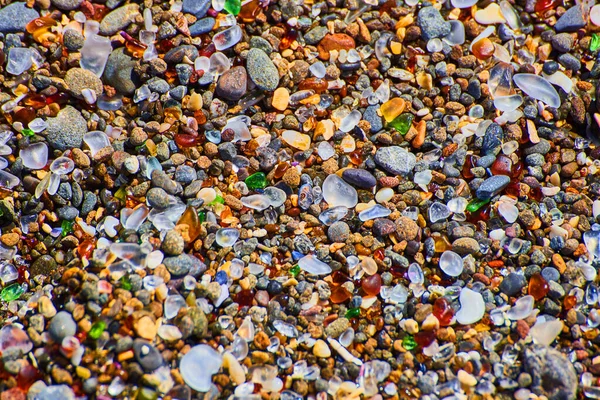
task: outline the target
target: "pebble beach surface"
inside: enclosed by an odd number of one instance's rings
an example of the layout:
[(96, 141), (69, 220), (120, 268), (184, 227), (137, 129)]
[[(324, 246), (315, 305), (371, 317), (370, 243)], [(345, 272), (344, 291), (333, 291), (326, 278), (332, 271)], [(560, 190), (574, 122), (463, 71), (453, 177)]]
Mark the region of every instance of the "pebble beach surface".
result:
[(551, 0), (173, 0), (169, 1), (3, 0), (0, 11), (0, 400), (113, 399), (157, 400), (228, 399), (250, 400), (441, 399), (600, 399), (600, 302), (597, 272), (600, 253), (600, 6), (593, 1)]

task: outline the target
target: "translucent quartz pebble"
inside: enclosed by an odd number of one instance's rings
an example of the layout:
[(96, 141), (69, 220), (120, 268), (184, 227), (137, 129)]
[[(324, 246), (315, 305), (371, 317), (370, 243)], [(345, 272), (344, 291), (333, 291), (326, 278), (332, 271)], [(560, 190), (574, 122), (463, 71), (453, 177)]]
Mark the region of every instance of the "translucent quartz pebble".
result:
[(249, 117), (242, 115), (228, 119), (226, 126), (223, 128), (222, 132), (228, 129), (232, 129), (235, 133), (234, 138), (231, 142), (243, 141), (247, 141), (253, 138), (252, 137), (248, 128), (250, 121)]
[(106, 146), (110, 146), (110, 142), (108, 136), (104, 132), (100, 131), (90, 131), (84, 135), (83, 140), (89, 148), (93, 157), (99, 151)]
[(340, 124), (339, 129), (343, 132), (349, 132), (356, 127), (356, 126), (361, 119), (362, 118), (362, 114), (357, 110), (353, 110), (344, 118), (342, 120)]
[(472, 290), (467, 288), (463, 288), (460, 293), (459, 300), (461, 307), (455, 316), (458, 323), (463, 325), (467, 325), (475, 323), (481, 320), (485, 313), (485, 302), (481, 294)]
[(465, 41), (466, 35), (464, 26), (461, 20), (451, 20), (447, 22), (449, 22), (451, 26), (451, 30), (449, 34), (443, 38), (443, 41), (452, 46), (457, 45), (462, 45)]
[(339, 340), (340, 344), (345, 347), (347, 347), (352, 344), (353, 341), (355, 336), (355, 332), (353, 328), (350, 327), (340, 335)]
[(221, 52), (214, 52), (210, 57), (209, 62), (210, 60), (209, 72), (216, 76), (223, 74), (225, 72), (231, 68), (231, 64), (229, 59), (226, 55)]
[(73, 170), (75, 165), (73, 161), (69, 158), (65, 157), (59, 157), (52, 162), (50, 166), (50, 171), (58, 175), (64, 175), (68, 174)]
[(134, 103), (139, 103), (149, 98), (151, 98), (150, 97), (152, 93), (148, 85), (143, 85), (141, 86), (135, 90), (133, 99)]
[(558, 336), (561, 332), (563, 328), (564, 324), (560, 319), (556, 319), (548, 321), (541, 322), (539, 318), (534, 325), (530, 330), (529, 333), (532, 337), (537, 343), (542, 345), (549, 346)]
[(17, 270), (15, 266), (9, 263), (3, 262), (1, 263), (0, 264), (0, 280), (5, 284), (13, 281), (18, 279), (19, 275)]
[(452, 0), (451, 3), (455, 8), (469, 8), (476, 4), (477, 4), (478, 0)]
[(198, 392), (205, 392), (209, 391), (212, 384), (212, 375), (220, 370), (223, 360), (222, 356), (210, 346), (202, 344), (194, 347), (187, 352), (182, 358), (180, 362), (179, 369), (182, 377), (186, 384)]
[(559, 95), (552, 85), (544, 78), (534, 74), (524, 73), (513, 75), (513, 80), (518, 87), (525, 93), (534, 99), (542, 101), (551, 107), (558, 108), (561, 103)]
[(97, 101), (97, 107), (102, 110), (109, 111), (115, 111), (121, 108), (123, 104), (121, 96), (112, 97), (112, 98), (105, 95), (101, 95)]
[(512, 111), (518, 108), (523, 103), (523, 99), (521, 95), (516, 94), (509, 96), (498, 96), (494, 98), (494, 105), (498, 110), (503, 111)]
[(296, 149), (304, 151), (310, 149), (311, 140), (311, 136), (292, 130), (286, 130), (282, 133), (281, 137), (285, 142)]
[(31, 68), (33, 64), (32, 56), (33, 50), (29, 48), (16, 47), (12, 47), (8, 53), (6, 71), (13, 75), (19, 75), (23, 73)]
[(15, 325), (5, 325), (0, 331), (0, 352), (5, 353), (9, 350), (16, 351), (20, 351), (25, 354), (32, 350), (33, 344), (24, 330)]
[(310, 254), (303, 257), (298, 261), (298, 266), (303, 270), (310, 274), (317, 275), (321, 275), (330, 274), (332, 271), (331, 267), (327, 264), (321, 261), (314, 255)]
[(511, 54), (507, 48), (497, 43), (494, 43), (494, 51), (493, 56), (497, 58), (499, 60), (503, 62), (510, 63), (511, 61)]
[(82, 95), (87, 104), (91, 105), (95, 103), (97, 99), (96, 93), (95, 91), (91, 89), (85, 88), (86, 89), (82, 89)]
[(222, 247), (229, 247), (233, 246), (238, 239), (240, 235), (239, 230), (234, 228), (221, 228), (216, 232), (215, 237), (216, 243)]
[(179, 310), (187, 306), (185, 299), (180, 295), (170, 295), (165, 299), (164, 306), (164, 317), (168, 319), (174, 318), (178, 314)]
[(331, 207), (342, 206), (349, 208), (353, 208), (358, 202), (358, 193), (354, 188), (337, 175), (329, 175), (325, 180), (322, 185), (323, 198)]
[(521, 320), (526, 318), (530, 315), (533, 310), (534, 302), (535, 300), (533, 296), (527, 295), (517, 300), (514, 305), (511, 309), (507, 311), (506, 316), (511, 320)]
[(511, 94), (513, 75), (514, 69), (511, 64), (502, 62), (498, 62), (490, 71), (490, 76), (488, 80), (488, 84), (491, 93), (493, 97), (500, 96), (510, 96)]
[[(123, 212), (121, 215), (121, 222), (124, 228), (127, 229), (137, 230), (142, 224), (146, 219), (150, 211), (146, 205), (142, 204), (136, 208), (133, 212), (124, 219), (123, 216)], [(126, 209), (122, 209), (122, 213), (123, 211)]]
[(447, 205), (449, 210), (454, 213), (463, 213), (465, 210), (468, 204), (468, 200), (463, 197), (457, 197), (450, 200)]
[(20, 156), (22, 160), (24, 166), (30, 169), (36, 170), (41, 169), (45, 167), (48, 161), (48, 146), (44, 143), (35, 143), (20, 151)]
[(377, 218), (381, 218), (389, 216), (391, 212), (388, 208), (383, 206), (379, 204), (377, 204), (367, 209), (366, 209), (359, 213), (359, 219), (364, 222), (365, 221), (372, 220)]
[(439, 262), (439, 266), (442, 271), (448, 275), (454, 277), (459, 276), (462, 272), (464, 268), (464, 261), (461, 256), (454, 252), (447, 249), (441, 256)]
[(412, 263), (409, 267), (408, 271), (408, 275), (410, 282), (416, 284), (420, 284), (424, 282), (424, 275), (422, 270), (420, 266), (416, 263)]
[(275, 320), (273, 323), (274, 328), (280, 333), (285, 336), (287, 337), (294, 338), (298, 337), (298, 331), (295, 326), (285, 322), (281, 320)]
[(326, 67), (320, 60), (309, 67), (309, 71), (316, 77), (320, 79), (324, 77), (326, 74)]
[(429, 207), (428, 214), (431, 223), (434, 223), (438, 221), (443, 220), (449, 217), (451, 213), (449, 209), (445, 204), (439, 202), (435, 202)]
[(420, 185), (427, 185), (431, 182), (432, 178), (432, 171), (430, 170), (423, 170), (425, 171), (420, 171), (414, 174), (414, 182)]
[(566, 75), (561, 71), (557, 71), (551, 75), (542, 74), (544, 78), (554, 85), (561, 87), (567, 94), (571, 93), (574, 85), (573, 81)]
[(346, 216), (349, 211), (347, 207), (341, 206), (329, 208), (321, 213), (318, 218), (324, 224), (328, 226), (336, 222), (342, 220)]
[(194, 67), (196, 71), (203, 71), (208, 72), (210, 68), (210, 60), (209, 58), (205, 56), (200, 56), (202, 57), (197, 57), (194, 61)]
[(320, 157), (325, 161), (329, 159), (335, 155), (335, 150), (332, 145), (328, 142), (324, 141), (320, 143), (319, 144), (317, 148), (317, 149), (319, 157)]
[(0, 186), (4, 187), (5, 188), (11, 189), (20, 184), (20, 179), (17, 177), (3, 170), (0, 170)]
[(600, 247), (599, 243), (600, 237), (600, 233), (593, 225), (591, 230), (586, 231), (583, 235), (584, 243), (588, 251), (592, 257), (600, 258)]
[(235, 334), (247, 342), (253, 342), (255, 335), (255, 327), (251, 317), (247, 315), (244, 319), (237, 331)]
[(286, 193), (281, 189), (274, 187), (265, 187), (263, 194), (270, 200), (270, 205), (274, 207), (278, 207), (284, 204), (287, 197)]
[(226, 0), (212, 0), (212, 7), (215, 11), (219, 11), (223, 10), (224, 6), (225, 6)]
[(235, 26), (220, 32), (213, 36), (213, 40), (216, 50), (221, 51), (229, 48), (235, 45), (241, 40), (242, 36), (242, 30), (239, 25), (235, 25)]
[(176, 341), (182, 338), (183, 335), (178, 327), (174, 325), (161, 325), (157, 331), (158, 336), (162, 339), (169, 342)]
[(80, 63), (81, 68), (88, 70), (100, 77), (104, 70), (109, 56), (112, 51), (111, 42), (109, 38), (104, 37), (94, 34), (86, 35), (86, 38), (84, 44), (80, 51), (81, 56)]
[(514, 30), (518, 30), (522, 27), (522, 23), (517, 13), (511, 4), (506, 0), (504, 0), (499, 2), (500, 9), (503, 16), (506, 20), (507, 24)]
[(506, 201), (499, 201), (497, 209), (499, 213), (506, 221), (510, 223), (514, 223), (517, 219), (519, 214), (519, 210), (513, 203)]
[(596, 5), (591, 8), (589, 16), (590, 20), (590, 22), (596, 26), (600, 26), (600, 5)]
[(243, 205), (247, 207), (255, 210), (262, 211), (268, 208), (271, 204), (269, 197), (259, 194), (255, 194), (257, 195), (252, 195), (244, 197), (240, 199)]

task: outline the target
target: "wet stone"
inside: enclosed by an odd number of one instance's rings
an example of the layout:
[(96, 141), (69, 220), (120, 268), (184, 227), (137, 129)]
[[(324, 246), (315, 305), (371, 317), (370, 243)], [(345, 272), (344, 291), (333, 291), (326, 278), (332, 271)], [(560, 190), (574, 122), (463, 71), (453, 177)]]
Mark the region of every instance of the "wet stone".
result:
[(584, 17), (582, 4), (578, 4), (568, 9), (558, 20), (554, 26), (554, 29), (558, 32), (573, 32), (581, 28), (585, 27), (586, 23)]
[(26, 6), (26, 2), (14, 2), (0, 9), (0, 32), (5, 33), (17, 32), (24, 31), (27, 23), (34, 19), (39, 17), (39, 13), (34, 9)]
[(261, 90), (273, 91), (277, 88), (279, 81), (279, 74), (275, 66), (267, 54), (261, 50), (257, 49), (251, 49), (248, 53), (246, 66), (249, 77)]
[(201, 18), (205, 16), (207, 12), (211, 5), (211, 0), (183, 0), (183, 10), (184, 12), (192, 14), (198, 18)]
[(504, 278), (499, 287), (502, 292), (509, 296), (514, 296), (521, 293), (521, 289), (527, 285), (527, 281), (525, 277), (521, 274), (511, 273)]
[(87, 125), (86, 121), (78, 110), (70, 106), (67, 106), (59, 112), (55, 118), (48, 118), (48, 127), (46, 131), (48, 142), (52, 147), (60, 150), (64, 150), (81, 147), (84, 135), (87, 131)]
[(219, 79), (216, 89), (216, 93), (217, 95), (226, 99), (235, 101), (240, 99), (246, 92), (247, 88), (247, 74), (245, 68), (241, 66), (237, 67), (234, 67), (225, 72)]

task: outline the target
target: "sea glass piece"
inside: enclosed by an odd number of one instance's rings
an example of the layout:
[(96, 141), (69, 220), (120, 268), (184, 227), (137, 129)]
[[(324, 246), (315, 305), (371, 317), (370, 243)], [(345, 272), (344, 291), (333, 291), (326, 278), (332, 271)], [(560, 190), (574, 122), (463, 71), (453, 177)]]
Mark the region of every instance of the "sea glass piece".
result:
[(558, 108), (561, 103), (559, 95), (552, 85), (545, 79), (535, 74), (521, 73), (513, 76), (513, 80), (515, 83), (521, 90), (534, 99), (542, 101), (551, 107)]
[(481, 294), (472, 290), (467, 288), (463, 288), (460, 293), (459, 300), (461, 307), (456, 314), (456, 319), (459, 324), (466, 325), (475, 323), (481, 320), (485, 313), (485, 302)]
[(213, 40), (214, 45), (216, 50), (221, 51), (229, 48), (235, 45), (241, 40), (242, 36), (242, 29), (238, 24), (232, 27), (218, 33), (214, 35)]
[(322, 186), (324, 199), (331, 207), (342, 206), (349, 208), (353, 208), (358, 202), (358, 193), (354, 188), (337, 175), (329, 175), (324, 181)]
[(220, 370), (223, 360), (222, 356), (210, 346), (202, 344), (190, 349), (182, 358), (180, 362), (179, 369), (181, 376), (187, 385), (199, 392), (208, 392), (212, 384), (212, 375)]
[(112, 51), (111, 42), (109, 38), (104, 37), (94, 34), (86, 35), (86, 38), (84, 44), (80, 51), (81, 56), (80, 63), (81, 68), (88, 70), (100, 77), (103, 73), (109, 56)]
[(311, 254), (303, 257), (298, 261), (298, 266), (303, 270), (310, 274), (317, 275), (323, 275), (331, 273), (332, 271), (331, 267), (327, 264), (321, 261), (315, 256)]
[(41, 169), (45, 167), (48, 161), (48, 146), (44, 143), (34, 143), (20, 151), (20, 156), (22, 160), (24, 166), (30, 169), (35, 170)]

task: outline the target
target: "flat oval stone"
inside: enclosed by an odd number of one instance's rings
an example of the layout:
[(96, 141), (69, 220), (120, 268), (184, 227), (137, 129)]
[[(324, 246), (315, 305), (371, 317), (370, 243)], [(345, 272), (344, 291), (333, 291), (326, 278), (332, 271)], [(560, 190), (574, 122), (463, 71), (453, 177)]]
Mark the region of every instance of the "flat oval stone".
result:
[(25, 31), (25, 27), (28, 22), (39, 17), (39, 13), (35, 9), (28, 7), (25, 2), (16, 2), (0, 8), (0, 32), (4, 33), (19, 32)]
[(347, 182), (355, 186), (360, 188), (367, 189), (371, 188), (376, 185), (376, 178), (369, 172), (365, 170), (361, 169), (346, 169), (342, 174), (342, 178)]
[(100, 33), (104, 35), (113, 35), (128, 26), (139, 14), (139, 4), (127, 4), (112, 11), (103, 18), (100, 24)]
[(147, 371), (153, 371), (162, 365), (163, 361), (163, 358), (160, 352), (149, 342), (145, 340), (140, 339), (136, 339), (133, 344), (133, 348), (135, 357), (137, 362)]
[(479, 199), (484, 200), (491, 199), (494, 195), (498, 193), (506, 187), (510, 182), (510, 177), (503, 175), (497, 175), (489, 178), (484, 181), (479, 187), (476, 192), (476, 195)]
[(246, 65), (248, 74), (250, 78), (260, 89), (268, 91), (274, 91), (277, 87), (279, 83), (279, 74), (277, 69), (267, 54), (262, 50), (254, 48), (248, 52), (247, 61)]

